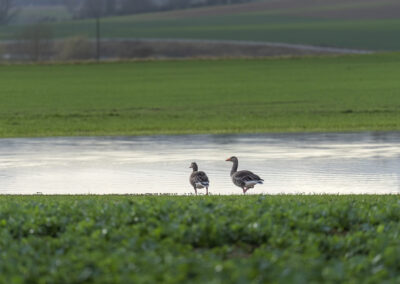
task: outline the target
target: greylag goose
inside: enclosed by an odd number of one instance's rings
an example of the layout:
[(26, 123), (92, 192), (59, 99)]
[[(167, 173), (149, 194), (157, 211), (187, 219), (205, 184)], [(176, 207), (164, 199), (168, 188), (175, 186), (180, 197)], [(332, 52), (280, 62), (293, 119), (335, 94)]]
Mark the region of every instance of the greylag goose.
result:
[(233, 164), (232, 169), (230, 174), (233, 182), (235, 185), (242, 188), (244, 195), (250, 188), (254, 188), (255, 184), (263, 184), (264, 180), (259, 177), (259, 176), (255, 174), (250, 171), (245, 170), (237, 171), (238, 167), (238, 161), (237, 157), (233, 156), (229, 158), (225, 161), (229, 161), (233, 162)]
[(208, 195), (209, 180), (206, 174), (202, 171), (198, 171), (198, 167), (196, 163), (194, 162), (192, 162), (190, 167), (188, 167), (193, 169), (192, 175), (191, 173), (190, 178), (190, 180), (189, 178), (190, 183), (193, 187), (196, 195), (197, 195), (197, 189), (206, 188), (206, 195)]

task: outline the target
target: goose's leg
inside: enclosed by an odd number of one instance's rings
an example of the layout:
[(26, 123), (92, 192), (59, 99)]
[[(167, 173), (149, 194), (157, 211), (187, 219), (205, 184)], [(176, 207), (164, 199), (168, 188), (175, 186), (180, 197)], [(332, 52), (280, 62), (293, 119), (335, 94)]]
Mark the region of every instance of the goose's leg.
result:
[(243, 194), (246, 194), (247, 189), (245, 187), (241, 188), (243, 189)]
[(206, 187), (206, 195), (208, 195), (208, 187)]
[(197, 195), (197, 191), (196, 187), (194, 187), (195, 195)]

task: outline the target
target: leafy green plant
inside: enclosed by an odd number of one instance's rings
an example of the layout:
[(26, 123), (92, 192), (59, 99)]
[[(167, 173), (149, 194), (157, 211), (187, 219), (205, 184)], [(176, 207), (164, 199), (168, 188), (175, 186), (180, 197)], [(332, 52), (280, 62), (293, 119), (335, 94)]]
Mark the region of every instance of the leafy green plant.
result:
[(270, 282), (283, 283), (337, 282), (360, 283), (377, 283), (400, 280), (400, 244), (398, 237), (400, 230), (400, 200), (398, 196), (290, 196), (277, 196), (144, 197), (134, 196), (0, 196), (0, 282), (67, 283), (147, 283), (151, 282), (178, 283), (241, 283), (245, 282), (260, 283)]

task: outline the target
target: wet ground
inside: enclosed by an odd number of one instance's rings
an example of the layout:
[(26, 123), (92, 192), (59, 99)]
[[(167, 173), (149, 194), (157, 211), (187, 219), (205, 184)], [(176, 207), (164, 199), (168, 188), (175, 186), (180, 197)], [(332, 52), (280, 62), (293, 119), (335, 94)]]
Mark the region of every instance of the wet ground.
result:
[(224, 160), (235, 154), (239, 159), (239, 168), (253, 171), (265, 180), (265, 184), (249, 190), (249, 194), (254, 193), (261, 194), (296, 193), (383, 194), (400, 192), (400, 133), (392, 132), (380, 132), (378, 133), (330, 133), (235, 135), (195, 135), (173, 136), (122, 137), (37, 138), (19, 139), (0, 139), (0, 194), (35, 194), (39, 192), (45, 194), (137, 194), (156, 193), (189, 194), (194, 192), (188, 181), (191, 170), (189, 166), (192, 161), (196, 161), (200, 169), (206, 172), (210, 180), (210, 193), (215, 194), (241, 194), (241, 189), (232, 185), (229, 174), (232, 164)]

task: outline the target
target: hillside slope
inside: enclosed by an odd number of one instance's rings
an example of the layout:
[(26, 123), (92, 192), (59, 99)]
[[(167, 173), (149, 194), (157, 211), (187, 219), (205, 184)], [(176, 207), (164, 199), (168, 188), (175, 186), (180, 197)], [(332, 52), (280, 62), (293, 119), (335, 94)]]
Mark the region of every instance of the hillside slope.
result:
[[(356, 0), (352, 1), (336, 0), (317, 1), (313, 0), (281, 0), (279, 1), (266, 1), (237, 5), (201, 8), (177, 11), (129, 16), (114, 17), (102, 19), (102, 36), (106, 38), (130, 38), (207, 39), (278, 42), (349, 48), (377, 50), (400, 50), (400, 1), (388, 0)], [(55, 37), (67, 37), (75, 35), (83, 35), (94, 37), (94, 25), (93, 20), (82, 20), (52, 24), (53, 32)], [(23, 26), (14, 25), (0, 28), (0, 39), (11, 39), (22, 30)]]

